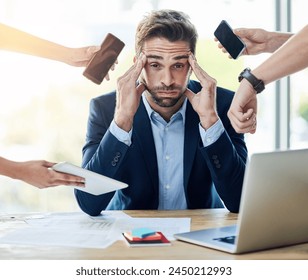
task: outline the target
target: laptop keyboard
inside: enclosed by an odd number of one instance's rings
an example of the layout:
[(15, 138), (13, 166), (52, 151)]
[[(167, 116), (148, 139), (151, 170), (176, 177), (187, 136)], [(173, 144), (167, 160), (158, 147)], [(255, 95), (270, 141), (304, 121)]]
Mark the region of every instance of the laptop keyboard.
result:
[(212, 240), (216, 240), (218, 241), (227, 243), (231, 244), (235, 244), (235, 240), (236, 236), (227, 236), (229, 237), (215, 238)]

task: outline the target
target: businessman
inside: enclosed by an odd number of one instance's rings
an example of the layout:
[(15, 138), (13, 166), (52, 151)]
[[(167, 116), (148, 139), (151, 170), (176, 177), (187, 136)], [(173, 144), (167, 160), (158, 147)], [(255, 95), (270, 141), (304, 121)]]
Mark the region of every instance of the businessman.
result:
[[(240, 202), (247, 152), (243, 134), (235, 133), (226, 114), (234, 96), (231, 91), (216, 87), (216, 81), (207, 74), (198, 64), (194, 56), (197, 39), (196, 29), (184, 13), (171, 10), (159, 10), (146, 15), (137, 28), (135, 44), (136, 54), (133, 65), (118, 81), (116, 91), (95, 98), (91, 101), (86, 140), (83, 150), (83, 167), (127, 183), (129, 187), (112, 193), (96, 196), (78, 190), (74, 191), (78, 202), (82, 210), (90, 215), (99, 215), (103, 210), (140, 209), (184, 209), (225, 207), (233, 212), (238, 212)], [(193, 71), (200, 82), (189, 80)]]

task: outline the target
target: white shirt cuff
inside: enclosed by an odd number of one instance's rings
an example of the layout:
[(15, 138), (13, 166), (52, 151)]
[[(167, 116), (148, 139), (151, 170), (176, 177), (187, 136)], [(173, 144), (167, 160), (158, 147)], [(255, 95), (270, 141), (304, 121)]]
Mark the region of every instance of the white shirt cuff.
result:
[(121, 142), (122, 142), (128, 146), (130, 146), (132, 141), (131, 140), (132, 133), (132, 129), (128, 132), (118, 127), (114, 120), (113, 120), (109, 128), (110, 132)]
[(220, 119), (218, 119), (218, 121), (213, 125), (209, 128), (205, 130), (201, 125), (199, 122), (199, 129), (201, 137), (203, 144), (204, 147), (206, 147), (212, 144), (217, 141), (219, 137), (223, 134), (224, 130), (224, 127)]

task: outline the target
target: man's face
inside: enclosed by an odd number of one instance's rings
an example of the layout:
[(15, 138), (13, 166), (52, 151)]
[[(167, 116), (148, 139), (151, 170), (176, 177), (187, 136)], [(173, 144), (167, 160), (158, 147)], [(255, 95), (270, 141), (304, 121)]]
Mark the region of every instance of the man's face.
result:
[(143, 53), (147, 56), (147, 61), (140, 76), (140, 81), (145, 84), (146, 88), (150, 95), (150, 99), (149, 102), (153, 102), (161, 107), (172, 107), (177, 104), (177, 102), (183, 98), (191, 72), (188, 58), (190, 51), (188, 43), (183, 41), (170, 42), (166, 39), (158, 37), (145, 41), (143, 48)]

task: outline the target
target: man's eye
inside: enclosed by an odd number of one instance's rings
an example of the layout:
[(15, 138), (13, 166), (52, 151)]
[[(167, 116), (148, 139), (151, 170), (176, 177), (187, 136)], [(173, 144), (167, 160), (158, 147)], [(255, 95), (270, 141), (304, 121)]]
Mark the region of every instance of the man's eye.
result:
[(184, 67), (184, 65), (182, 64), (177, 64), (173, 66), (175, 67), (173, 68), (180, 69)]
[(150, 66), (153, 68), (159, 68), (159, 64), (155, 63), (151, 63)]

